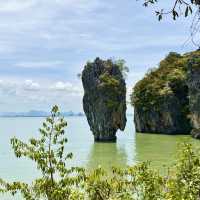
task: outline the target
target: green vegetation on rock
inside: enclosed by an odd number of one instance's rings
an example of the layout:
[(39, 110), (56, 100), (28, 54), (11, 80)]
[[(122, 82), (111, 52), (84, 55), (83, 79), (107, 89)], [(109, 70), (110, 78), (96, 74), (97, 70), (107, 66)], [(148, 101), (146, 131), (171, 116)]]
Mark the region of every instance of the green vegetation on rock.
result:
[(191, 135), (195, 138), (200, 139), (200, 98), (200, 60), (200, 56), (196, 55), (194, 55), (188, 64), (188, 81), (189, 95), (190, 119), (192, 127)]
[(189, 113), (190, 115), (189, 106), (188, 89), (187, 80), (188, 64), (190, 60), (194, 57), (200, 57), (200, 51), (194, 51), (196, 52), (189, 53), (182, 55), (172, 52), (163, 60), (160, 63), (158, 67), (151, 70), (146, 74), (144, 78), (137, 83), (133, 89), (133, 92), (131, 96), (131, 102), (135, 109), (135, 116), (136, 130), (139, 132), (148, 132), (167, 133), (171, 134), (176, 133), (190, 133)]
[(165, 97), (172, 95), (184, 85), (186, 81), (186, 71), (187, 73), (186, 59), (179, 54), (171, 52), (162, 62), (161, 60), (159, 67), (149, 71), (142, 80), (137, 83), (134, 88), (134, 92), (132, 93), (131, 98), (132, 105), (139, 106), (143, 106), (143, 108), (147, 110), (152, 108), (152, 106), (157, 105), (158, 105), (158, 102), (165, 100)]
[(85, 66), (81, 76), (84, 90), (83, 105), (84, 111), (86, 115), (90, 128), (94, 135), (95, 141), (102, 141), (107, 142), (116, 141), (116, 133), (118, 129), (124, 130), (126, 123), (126, 89), (125, 76), (128, 69), (125, 65), (125, 60), (120, 60), (114, 61), (110, 59), (104, 60), (97, 58), (92, 62), (88, 62)]

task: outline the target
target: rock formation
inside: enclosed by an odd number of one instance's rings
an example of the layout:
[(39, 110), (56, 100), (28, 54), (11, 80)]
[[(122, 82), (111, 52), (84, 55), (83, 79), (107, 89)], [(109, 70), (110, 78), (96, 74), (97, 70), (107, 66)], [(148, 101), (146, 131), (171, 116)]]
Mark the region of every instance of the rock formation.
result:
[(152, 70), (140, 81), (134, 86), (132, 97), (131, 95), (132, 104), (134, 107), (134, 118), (136, 130), (137, 132), (148, 133), (181, 134), (189, 134), (191, 129), (190, 122), (188, 117), (189, 111), (188, 86), (187, 85), (187, 69), (186, 62), (187, 58), (176, 53), (170, 53), (160, 64), (158, 68)]
[(94, 62), (88, 62), (84, 69), (82, 73), (82, 81), (84, 89), (83, 106), (90, 128), (93, 133), (95, 141), (99, 141), (110, 142), (116, 141), (116, 133), (118, 129), (124, 130), (126, 123), (126, 86), (125, 81), (118, 65), (111, 60), (106, 60), (106, 61), (96, 58)]
[(192, 129), (191, 133), (194, 138), (200, 139), (200, 51), (196, 51), (198, 52), (193, 53), (192, 57), (189, 61), (188, 64), (188, 79), (189, 97), (190, 117), (192, 128)]

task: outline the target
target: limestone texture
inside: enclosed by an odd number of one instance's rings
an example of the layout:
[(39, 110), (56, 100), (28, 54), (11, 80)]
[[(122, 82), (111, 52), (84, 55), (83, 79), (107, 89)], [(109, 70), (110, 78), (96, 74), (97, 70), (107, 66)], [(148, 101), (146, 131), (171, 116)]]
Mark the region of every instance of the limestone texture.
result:
[(189, 103), (188, 89), (187, 78), (187, 64), (189, 59), (191, 55), (182, 55), (172, 52), (165, 58), (165, 59), (161, 61), (158, 68), (151, 69), (145, 76), (144, 78), (137, 83), (133, 89), (133, 92), (131, 96), (131, 101), (134, 108), (134, 115), (135, 127), (137, 132), (146, 133), (176, 134), (189, 134), (191, 130), (191, 126), (189, 116), (190, 112)]
[(200, 51), (199, 51), (191, 57), (190, 61), (188, 63), (188, 79), (189, 97), (190, 116), (190, 117), (192, 128), (191, 135), (195, 138), (200, 139)]
[(117, 64), (111, 60), (101, 60), (100, 58), (96, 58), (93, 62), (88, 62), (85, 66), (81, 76), (84, 90), (83, 104), (83, 108), (85, 113), (91, 130), (94, 136), (95, 141), (100, 142), (116, 142), (116, 133), (118, 129), (123, 130), (125, 129), (126, 121), (126, 84), (122, 72)]

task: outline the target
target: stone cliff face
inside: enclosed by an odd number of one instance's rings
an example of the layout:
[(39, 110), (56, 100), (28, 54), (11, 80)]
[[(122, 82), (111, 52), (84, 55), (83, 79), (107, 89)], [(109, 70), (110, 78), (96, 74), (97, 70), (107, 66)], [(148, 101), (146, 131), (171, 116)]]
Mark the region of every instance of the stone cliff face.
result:
[(134, 107), (134, 118), (136, 130), (137, 132), (148, 133), (181, 134), (189, 134), (191, 129), (190, 122), (188, 117), (189, 111), (189, 105), (187, 80), (187, 75), (186, 58), (176, 53), (170, 53), (160, 64), (158, 68), (150, 71), (144, 78), (135, 85), (132, 96), (131, 95), (132, 104)]
[(192, 129), (191, 133), (194, 138), (196, 138), (200, 139), (200, 52), (198, 53), (196, 53), (190, 60), (188, 64), (188, 79), (189, 97), (190, 113), (190, 117), (191, 121)]
[[(153, 133), (174, 134), (189, 134), (190, 130), (189, 129), (189, 122), (186, 118), (181, 112), (182, 106), (179, 102), (175, 96), (168, 96), (162, 99), (166, 101), (167, 102), (162, 102), (156, 106), (157, 107), (152, 106), (151, 110), (145, 110), (139, 107), (135, 107), (134, 112), (134, 119), (136, 130), (137, 132), (146, 133)], [(158, 109), (159, 106), (159, 111)]]
[(82, 81), (84, 89), (83, 106), (90, 128), (93, 133), (95, 141), (103, 141), (107, 142), (112, 141), (116, 141), (116, 133), (118, 129), (124, 130), (126, 123), (126, 86), (125, 81), (120, 70), (118, 66), (110, 60), (103, 61), (97, 57), (93, 63), (87, 63), (82, 73)]

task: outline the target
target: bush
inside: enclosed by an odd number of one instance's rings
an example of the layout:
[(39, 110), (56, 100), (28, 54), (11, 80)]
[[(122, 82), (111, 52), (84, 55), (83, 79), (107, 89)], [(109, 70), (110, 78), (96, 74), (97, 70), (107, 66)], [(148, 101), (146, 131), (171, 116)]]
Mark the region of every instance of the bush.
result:
[(65, 145), (67, 142), (67, 138), (65, 138), (65, 128), (67, 125), (67, 123), (63, 117), (61, 116), (57, 106), (53, 106), (51, 113), (51, 116), (46, 119), (41, 129), (39, 129), (40, 133), (40, 139), (31, 138), (28, 143), (24, 143), (16, 138), (11, 138), (11, 144), (15, 154), (16, 158), (26, 157), (32, 160), (36, 163), (38, 169), (43, 176), (35, 180), (30, 184), (19, 182), (8, 183), (1, 179), (1, 186), (2, 184), (1, 192), (10, 192), (13, 196), (18, 192), (22, 193), (23, 198), (27, 200), (36, 200), (45, 199), (50, 200), (77, 199), (77, 196), (81, 196), (78, 190), (71, 188), (76, 188), (81, 182), (84, 178), (84, 169), (76, 167), (68, 169), (66, 166), (66, 160), (72, 158), (72, 153), (65, 154)]

